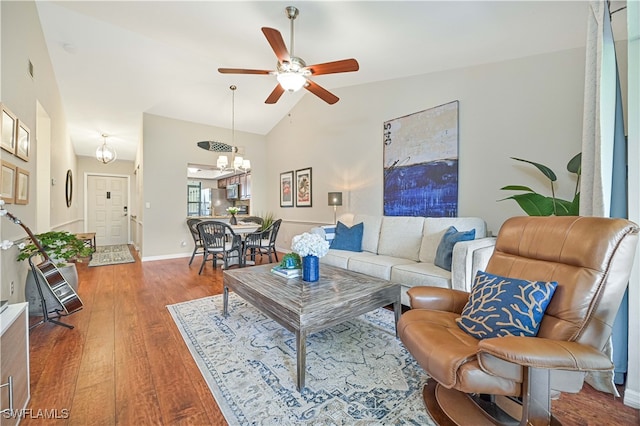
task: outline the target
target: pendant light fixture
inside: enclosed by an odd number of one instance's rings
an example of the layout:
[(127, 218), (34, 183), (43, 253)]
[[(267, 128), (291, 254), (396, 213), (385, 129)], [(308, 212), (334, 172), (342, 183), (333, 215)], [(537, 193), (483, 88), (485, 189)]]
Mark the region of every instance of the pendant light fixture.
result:
[(116, 150), (111, 146), (107, 144), (107, 135), (102, 133), (103, 140), (103, 144), (97, 148), (96, 153), (96, 159), (100, 162), (104, 164), (108, 164), (116, 160), (117, 156)]
[(218, 156), (216, 163), (216, 167), (222, 172), (233, 169), (235, 171), (243, 170), (246, 173), (250, 168), (250, 160), (245, 159), (241, 156), (234, 155), (238, 152), (235, 142), (235, 92), (237, 88), (235, 85), (231, 85), (230, 89), (232, 92), (232, 134), (231, 138), (232, 156), (231, 162), (229, 162), (229, 158), (225, 155)]

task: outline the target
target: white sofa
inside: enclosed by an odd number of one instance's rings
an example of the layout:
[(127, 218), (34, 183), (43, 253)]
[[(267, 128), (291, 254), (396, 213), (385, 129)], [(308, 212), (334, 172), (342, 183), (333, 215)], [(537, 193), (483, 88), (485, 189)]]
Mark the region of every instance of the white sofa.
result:
[[(327, 264), (402, 284), (402, 304), (409, 306), (407, 290), (415, 286), (427, 286), (442, 287), (470, 291), (473, 278), (478, 270), (483, 270), (486, 265), (495, 245), (495, 238), (486, 238), (486, 225), (483, 219), (474, 217), (442, 218), (421, 217), (354, 215), (349, 226), (363, 222), (362, 252), (330, 249), (327, 255), (320, 259), (321, 264)], [(434, 265), (437, 249), (444, 233), (452, 225), (459, 231), (476, 230), (476, 240), (459, 242), (453, 247), (452, 272)], [(330, 228), (325, 226), (312, 229), (313, 233), (318, 233), (331, 242), (333, 235), (324, 231)]]

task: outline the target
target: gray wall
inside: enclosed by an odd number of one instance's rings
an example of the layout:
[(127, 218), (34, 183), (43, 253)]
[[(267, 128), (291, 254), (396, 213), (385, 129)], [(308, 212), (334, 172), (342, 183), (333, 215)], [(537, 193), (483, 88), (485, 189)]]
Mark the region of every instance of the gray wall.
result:
[(334, 91), (341, 101), (331, 106), (308, 94), (268, 135), (268, 181), (277, 183), (281, 172), (307, 167), (313, 167), (313, 208), (280, 208), (277, 184), (268, 186), (269, 208), (285, 220), (277, 246), (287, 249), (292, 236), (308, 228), (310, 223), (329, 223), (333, 221), (333, 209), (327, 206), (327, 191), (343, 191), (343, 206), (338, 208), (338, 214), (351, 213), (382, 214), (383, 151), (382, 122), (456, 100), (459, 100), (459, 216), (480, 216), (486, 220), (489, 230), (496, 234), (505, 219), (523, 213), (514, 201), (497, 202), (508, 194), (498, 189), (508, 184), (526, 184), (541, 192), (548, 193), (547, 183), (534, 170), (510, 160), (511, 155), (543, 163), (555, 170), (559, 178), (559, 196), (571, 198), (575, 182), (566, 170), (566, 162), (581, 149), (584, 72), (584, 50), (576, 49), (503, 62), (351, 87)]
[[(230, 130), (148, 114), (144, 114), (143, 125), (143, 147), (141, 163), (142, 167), (144, 184), (140, 200), (143, 235), (142, 244), (142, 260), (150, 260), (191, 255), (193, 248), (192, 238), (186, 226), (187, 174), (188, 163), (205, 164), (215, 164), (218, 154), (201, 149), (195, 143), (199, 141), (210, 140), (230, 141)], [(236, 145), (245, 149), (245, 157), (250, 159), (252, 167), (252, 188), (251, 211), (257, 213), (265, 210), (267, 196), (266, 181), (267, 169), (265, 137), (255, 134), (236, 131), (235, 138)]]

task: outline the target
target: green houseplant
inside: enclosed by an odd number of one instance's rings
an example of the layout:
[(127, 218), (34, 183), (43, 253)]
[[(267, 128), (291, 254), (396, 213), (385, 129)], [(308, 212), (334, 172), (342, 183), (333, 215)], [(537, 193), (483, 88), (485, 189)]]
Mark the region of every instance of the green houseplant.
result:
[(301, 259), (300, 257), (297, 253), (291, 252), (284, 255), (281, 262), (279, 266), (283, 268), (287, 268), (292, 269), (296, 268), (300, 269), (301, 267)]
[(510, 185), (502, 187), (501, 190), (518, 191), (525, 191), (522, 193), (513, 195), (498, 201), (503, 201), (509, 199), (515, 200), (525, 213), (531, 216), (548, 216), (552, 215), (561, 216), (573, 216), (579, 214), (579, 206), (580, 194), (579, 190), (581, 171), (581, 153), (577, 153), (567, 164), (567, 171), (576, 175), (576, 184), (574, 192), (574, 196), (572, 200), (564, 200), (556, 197), (554, 184), (557, 180), (556, 174), (548, 167), (539, 163), (515, 157), (510, 157), (514, 160), (530, 164), (537, 168), (549, 181), (551, 192), (551, 196), (545, 196), (536, 192), (532, 189), (526, 186), (518, 185)]
[[(34, 235), (38, 240), (46, 253), (69, 285), (77, 292), (78, 286), (78, 276), (75, 262), (92, 254), (93, 249), (84, 245), (83, 241), (79, 240), (75, 235), (65, 231), (50, 231)], [(26, 277), (25, 288), (25, 298), (29, 305), (30, 315), (43, 315), (43, 307), (33, 271), (29, 270)], [(27, 244), (19, 244), (19, 253), (17, 260), (21, 261), (29, 258), (32, 254), (41, 252), (30, 239)], [(59, 302), (49, 287), (45, 286), (41, 290), (48, 310), (59, 306)]]
[(270, 228), (273, 223), (275, 219), (273, 213), (269, 212), (261, 216), (263, 220), (262, 224), (258, 230), (261, 231), (265, 231)]
[[(64, 265), (70, 262), (79, 260), (90, 255), (94, 251), (89, 247), (85, 246), (83, 241), (79, 240), (75, 235), (65, 231), (51, 231), (35, 235), (44, 250), (55, 265), (60, 266)], [(31, 241), (21, 247), (17, 260), (24, 260), (30, 257), (34, 253), (39, 252), (37, 246)]]

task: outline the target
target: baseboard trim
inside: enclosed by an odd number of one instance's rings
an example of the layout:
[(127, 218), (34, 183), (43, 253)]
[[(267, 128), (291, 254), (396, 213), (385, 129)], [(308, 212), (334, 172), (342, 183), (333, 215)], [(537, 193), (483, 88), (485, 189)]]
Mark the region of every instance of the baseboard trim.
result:
[(626, 388), (624, 394), (623, 403), (627, 406), (638, 409), (640, 408), (640, 392)]
[(191, 257), (191, 253), (176, 253), (178, 254), (174, 254), (155, 256), (150, 256), (142, 257), (141, 260), (142, 262), (151, 261), (162, 260), (166, 260), (180, 258)]

